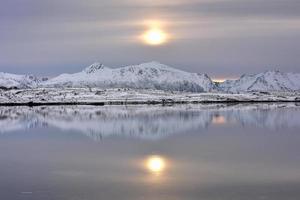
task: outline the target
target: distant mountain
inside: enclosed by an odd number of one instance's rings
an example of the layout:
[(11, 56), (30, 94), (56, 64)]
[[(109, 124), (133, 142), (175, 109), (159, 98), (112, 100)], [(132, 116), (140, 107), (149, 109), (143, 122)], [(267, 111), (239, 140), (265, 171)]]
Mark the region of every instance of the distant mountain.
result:
[(206, 74), (190, 73), (176, 69), (170, 67), (156, 62), (151, 62), (138, 65), (128, 66), (114, 69), (105, 66), (99, 63), (95, 63), (85, 69), (81, 72), (73, 74), (63, 74), (43, 83), (42, 86), (47, 87), (90, 87), (113, 88), (123, 88), (146, 89), (153, 89), (175, 91), (204, 92), (208, 92), (216, 90), (216, 86)]
[(285, 73), (278, 71), (266, 71), (266, 72), (253, 75), (243, 75), (237, 80), (228, 80), (218, 85), (220, 91), (229, 92), (235, 93), (238, 92), (247, 92), (258, 91), (263, 92), (286, 91), (300, 91), (300, 74), (294, 73)]
[(36, 77), (32, 75), (19, 75), (6, 73), (0, 72), (0, 88), (5, 89), (13, 89), (26, 88), (37, 87), (38, 85), (41, 80)]

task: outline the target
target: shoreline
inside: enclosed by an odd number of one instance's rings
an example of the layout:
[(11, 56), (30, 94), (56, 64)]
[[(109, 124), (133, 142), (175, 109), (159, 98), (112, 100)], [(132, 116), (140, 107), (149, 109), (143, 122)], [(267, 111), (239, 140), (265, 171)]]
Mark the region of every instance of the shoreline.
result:
[(29, 106), (74, 105), (92, 105), (96, 106), (113, 105), (163, 105), (186, 104), (229, 104), (252, 103), (295, 103), (300, 102), (300, 92), (277, 92), (267, 93), (263, 92), (235, 93), (234, 94), (217, 92), (200, 93), (180, 92), (145, 89), (143, 90), (119, 88), (115, 89), (85, 88), (39, 88), (37, 89), (20, 89), (16, 90), (0, 91), (0, 106)]
[(238, 100), (234, 101), (165, 101), (161, 100), (163, 101), (120, 101), (98, 102), (14, 102), (0, 103), (0, 107), (26, 106), (28, 107), (49, 106), (57, 106), (82, 105), (98, 106), (119, 105), (160, 105), (165, 106), (172, 105), (203, 104), (226, 104), (230, 105), (245, 104), (259, 104), (280, 103), (300, 103), (300, 100), (289, 101), (261, 100), (257, 101), (253, 100), (239, 101)]

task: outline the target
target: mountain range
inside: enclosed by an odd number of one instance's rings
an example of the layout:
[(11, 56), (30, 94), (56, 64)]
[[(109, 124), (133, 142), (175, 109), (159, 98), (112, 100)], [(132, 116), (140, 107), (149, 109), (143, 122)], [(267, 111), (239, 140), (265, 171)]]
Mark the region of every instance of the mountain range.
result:
[(32, 75), (19, 75), (4, 73), (0, 73), (0, 88), (4, 89), (31, 88), (82, 88), (86, 87), (93, 88), (121, 88), (144, 89), (152, 89), (172, 91), (203, 92), (224, 92), (235, 93), (252, 92), (256, 91), (263, 92), (281, 91), (285, 92), (300, 91), (300, 74), (294, 73), (285, 73), (277, 71), (267, 71), (262, 73), (251, 75), (242, 75), (238, 80), (227, 80), (221, 83), (215, 83), (207, 74), (191, 73), (176, 69), (157, 62), (150, 62), (137, 65), (128, 66), (117, 68), (109, 68), (100, 63), (95, 63), (89, 66), (80, 72), (71, 74), (62, 74), (49, 80), (45, 78), (38, 78)]

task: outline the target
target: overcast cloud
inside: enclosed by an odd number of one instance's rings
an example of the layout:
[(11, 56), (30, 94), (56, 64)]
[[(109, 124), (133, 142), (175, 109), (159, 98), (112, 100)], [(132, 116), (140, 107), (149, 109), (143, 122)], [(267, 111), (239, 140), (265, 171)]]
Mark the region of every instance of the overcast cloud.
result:
[[(300, 72), (300, 0), (294, 0), (162, 0), (42, 0), (2, 0), (0, 10), (0, 71), (15, 73), (31, 73), (41, 75), (54, 75), (64, 72), (76, 72), (93, 62), (98, 61), (112, 67), (155, 60), (184, 70), (208, 74), (215, 77), (235, 77), (245, 73), (254, 73), (267, 70), (278, 69), (284, 71)], [(146, 23), (150, 20), (157, 20), (162, 22), (164, 30), (173, 37), (168, 43), (160, 46), (148, 46), (140, 42), (139, 37), (147, 28)]]

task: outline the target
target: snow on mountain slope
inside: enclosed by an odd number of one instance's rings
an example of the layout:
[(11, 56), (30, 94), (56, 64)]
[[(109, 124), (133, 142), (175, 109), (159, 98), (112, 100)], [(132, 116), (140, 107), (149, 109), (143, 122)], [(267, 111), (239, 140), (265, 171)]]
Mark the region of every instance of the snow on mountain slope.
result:
[(127, 66), (118, 68), (109, 68), (99, 63), (95, 63), (80, 72), (72, 74), (62, 74), (49, 80), (40, 79), (31, 75), (18, 75), (0, 72), (0, 89), (49, 88), (121, 88), (162, 90), (169, 91), (204, 92), (215, 92), (213, 91), (234, 93), (259, 91), (264, 92), (289, 92), (300, 91), (300, 74), (292, 73), (284, 73), (277, 71), (269, 71), (253, 75), (243, 75), (237, 80), (228, 80), (222, 83), (215, 83), (205, 74), (190, 73), (163, 65), (157, 62), (151, 62), (138, 65)]
[(99, 63), (95, 63), (85, 69), (81, 72), (73, 74), (62, 74), (40, 85), (46, 87), (89, 87), (112, 88), (123, 88), (146, 89), (154, 89), (175, 91), (206, 92), (216, 90), (216, 86), (206, 74), (202, 74), (190, 73), (172, 68), (157, 62), (151, 62), (138, 65), (128, 66), (114, 69), (106, 67)]
[(30, 75), (19, 75), (6, 73), (0, 72), (0, 88), (5, 89), (23, 88), (27, 88), (36, 87), (40, 81), (37, 77)]
[(269, 92), (282, 91), (287, 92), (296, 91), (300, 91), (300, 74), (292, 73), (284, 73), (277, 71), (266, 71), (266, 72), (253, 75), (245, 75), (241, 76), (238, 80), (228, 80), (224, 82), (219, 84), (219, 90), (226, 92), (234, 92), (232, 93), (241, 92), (249, 92), (254, 91)]

